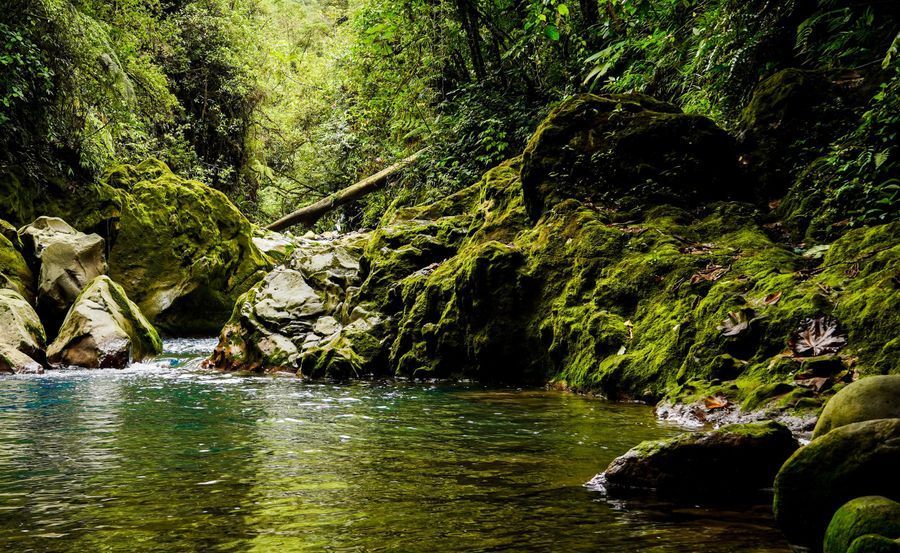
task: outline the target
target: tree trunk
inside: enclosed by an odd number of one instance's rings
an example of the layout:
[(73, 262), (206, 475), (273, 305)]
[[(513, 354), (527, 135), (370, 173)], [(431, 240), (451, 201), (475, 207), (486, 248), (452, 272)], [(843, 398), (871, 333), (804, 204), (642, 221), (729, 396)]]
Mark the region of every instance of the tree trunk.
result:
[(375, 174), (368, 177), (321, 200), (294, 212), (267, 226), (267, 230), (280, 231), (295, 225), (302, 224), (306, 226), (311, 226), (323, 216), (335, 208), (364, 196), (382, 187), (388, 178), (414, 163), (427, 149), (427, 147)]

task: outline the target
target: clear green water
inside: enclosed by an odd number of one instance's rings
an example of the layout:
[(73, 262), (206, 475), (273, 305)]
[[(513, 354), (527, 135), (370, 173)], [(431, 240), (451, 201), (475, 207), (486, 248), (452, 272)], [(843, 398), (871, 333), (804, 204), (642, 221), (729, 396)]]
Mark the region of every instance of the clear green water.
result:
[(198, 371), (195, 359), (210, 343), (174, 342), (179, 357), (120, 371), (71, 372), (0, 379), (0, 547), (7, 551), (174, 551), (537, 551), (680, 552), (788, 551), (764, 505), (722, 508), (676, 506), (654, 501), (611, 502), (581, 485), (614, 458), (642, 440), (671, 435), (681, 430), (656, 421), (648, 407), (607, 403), (566, 393), (398, 383), (308, 384), (293, 378), (243, 378)]

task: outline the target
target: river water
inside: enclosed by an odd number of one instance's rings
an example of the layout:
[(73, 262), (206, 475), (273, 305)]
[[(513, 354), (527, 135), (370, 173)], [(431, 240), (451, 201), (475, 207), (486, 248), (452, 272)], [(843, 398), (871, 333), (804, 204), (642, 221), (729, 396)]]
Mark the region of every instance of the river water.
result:
[(562, 392), (488, 388), (462, 385), (362, 382), (344, 385), (306, 383), (294, 377), (239, 377), (200, 370), (199, 362), (215, 344), (210, 340), (167, 341), (164, 357), (120, 371), (67, 371), (0, 378), (0, 544), (4, 551), (66, 552), (345, 551), (421, 551), (782, 552), (788, 549), (772, 523), (768, 505), (678, 506), (651, 500), (609, 501), (581, 484), (639, 441), (673, 435), (684, 430), (658, 421), (647, 406), (615, 404)]

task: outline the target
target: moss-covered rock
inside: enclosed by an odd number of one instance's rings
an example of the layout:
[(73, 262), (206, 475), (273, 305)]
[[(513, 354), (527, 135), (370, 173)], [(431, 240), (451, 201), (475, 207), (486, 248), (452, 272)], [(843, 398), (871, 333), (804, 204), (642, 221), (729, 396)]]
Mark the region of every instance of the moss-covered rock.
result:
[(106, 276), (99, 276), (90, 282), (79, 295), (69, 311), (56, 338), (47, 351), (48, 362), (54, 365), (75, 366), (89, 368), (124, 368), (131, 360), (138, 361), (162, 351), (162, 343), (157, 332), (141, 312), (138, 306), (127, 297), (124, 289)]
[[(873, 534), (892, 540), (900, 538), (900, 504), (885, 497), (877, 496), (867, 496), (854, 499), (846, 503), (837, 510), (827, 528), (824, 540), (823, 553), (847, 553), (860, 537)], [(861, 545), (857, 545), (858, 551)]]
[(883, 536), (875, 535), (869, 535), (861, 536), (855, 540), (846, 551), (846, 553), (900, 553), (900, 539), (892, 540)]
[(26, 299), (16, 291), (8, 289), (0, 289), (0, 372), (27, 373), (35, 373), (42, 372), (45, 355), (45, 332), (36, 312)]
[(640, 95), (618, 95), (608, 96), (580, 95), (565, 101), (553, 111), (539, 127), (525, 149), (522, 167), (522, 183), (527, 211), (534, 221), (556, 204), (567, 198), (629, 207), (661, 204), (696, 205), (707, 201), (748, 196), (737, 176), (737, 158), (732, 139), (710, 120), (700, 116), (681, 114), (677, 108)]
[(613, 461), (597, 480), (610, 493), (624, 492), (630, 490), (654, 490), (658, 493), (696, 499), (725, 495), (734, 498), (736, 493), (753, 491), (770, 487), (780, 466), (799, 446), (787, 428), (773, 421), (758, 423), (731, 425), (709, 432), (688, 433), (668, 440), (644, 442)]
[(880, 495), (895, 501), (900, 500), (900, 479), (896, 478), (900, 457), (900, 419), (882, 419), (849, 424), (836, 429), (814, 440), (791, 456), (778, 473), (775, 482), (774, 512), (777, 522), (791, 542), (803, 546), (817, 547), (821, 545), (829, 522), (840, 506), (853, 498), (870, 495)]
[(0, 289), (7, 289), (15, 291), (33, 304), (35, 300), (34, 292), (33, 273), (21, 253), (21, 244), (19, 240), (17, 231), (5, 232), (0, 236)]
[(848, 424), (870, 420), (890, 418), (900, 418), (900, 375), (885, 375), (864, 378), (845, 387), (828, 401), (817, 423), (813, 437), (819, 437), (834, 429)]

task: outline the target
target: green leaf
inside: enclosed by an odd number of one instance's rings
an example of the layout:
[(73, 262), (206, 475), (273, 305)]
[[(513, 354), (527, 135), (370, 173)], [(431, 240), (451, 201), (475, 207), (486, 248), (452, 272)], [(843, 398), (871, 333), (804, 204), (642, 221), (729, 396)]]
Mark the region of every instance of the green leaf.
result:
[(557, 6), (557, 10), (560, 15), (564, 17), (568, 16), (570, 12), (568, 6), (565, 4), (560, 4)]
[(560, 38), (560, 34), (558, 28), (554, 25), (548, 25), (545, 29), (545, 33), (548, 38), (553, 41), (558, 41)]

